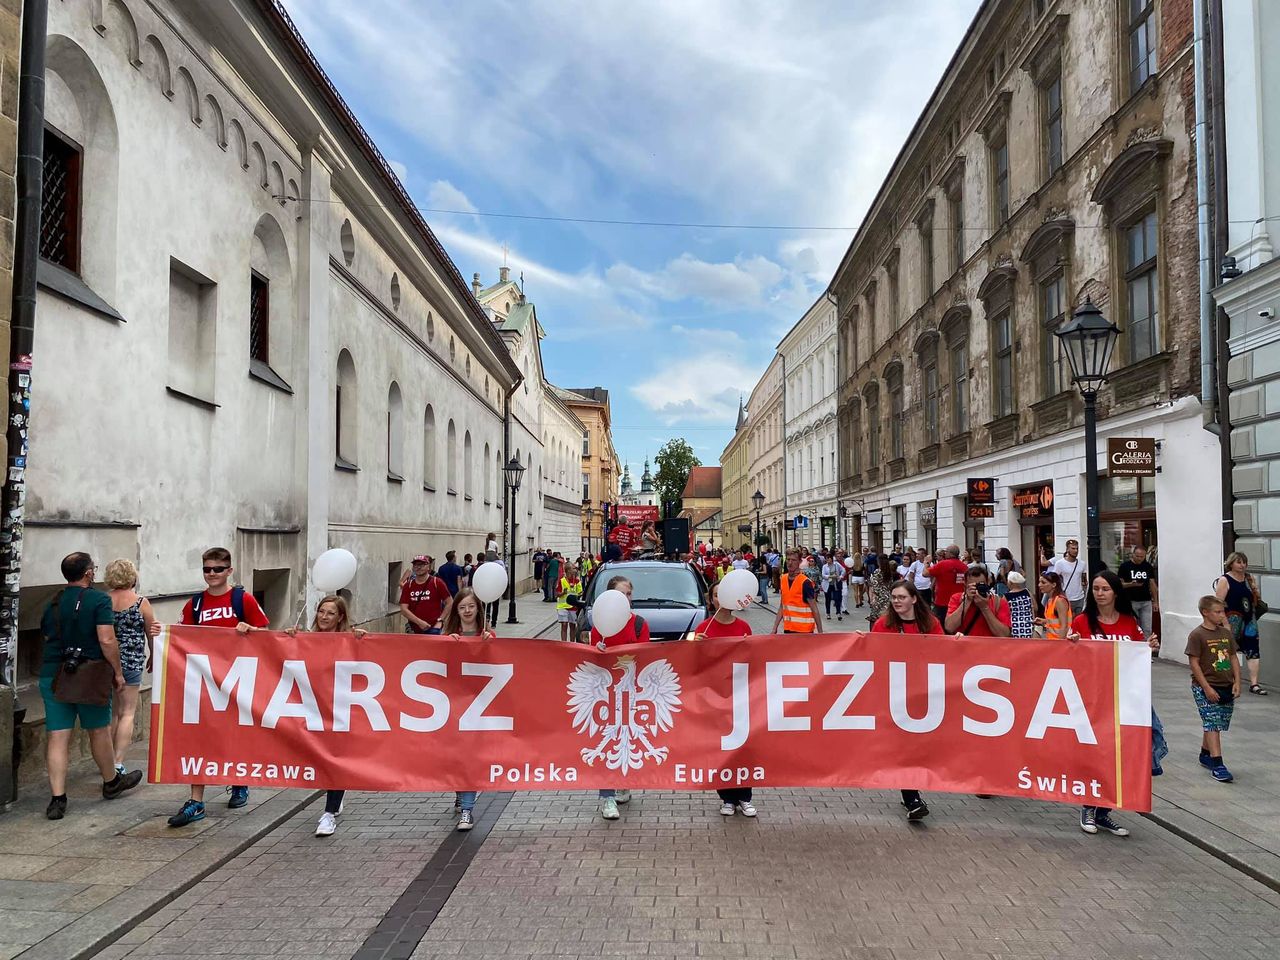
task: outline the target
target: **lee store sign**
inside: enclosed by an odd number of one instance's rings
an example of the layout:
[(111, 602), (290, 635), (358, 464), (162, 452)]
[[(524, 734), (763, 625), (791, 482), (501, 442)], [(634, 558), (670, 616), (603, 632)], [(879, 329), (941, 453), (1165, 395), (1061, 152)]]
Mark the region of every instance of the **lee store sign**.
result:
[(629, 645), (602, 652), (588, 646), (533, 639), (461, 640), (424, 636), (254, 633), (242, 637), (225, 628), (169, 627), (158, 641), (150, 772), (153, 781), (397, 791), (627, 788), (683, 790), (742, 785), (889, 788), (998, 794), (1147, 811), (1150, 807), (1150, 656), (1144, 644), (1106, 641), (1068, 642), (851, 633)]

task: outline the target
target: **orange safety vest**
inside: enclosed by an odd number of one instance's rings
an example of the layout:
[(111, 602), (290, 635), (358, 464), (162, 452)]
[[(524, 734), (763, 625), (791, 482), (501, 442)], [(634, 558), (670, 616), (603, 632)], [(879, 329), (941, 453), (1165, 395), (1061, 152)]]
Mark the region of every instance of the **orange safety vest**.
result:
[(780, 581), (781, 609), (783, 618), (783, 629), (788, 632), (803, 633), (811, 633), (817, 630), (811, 605), (804, 600), (804, 586), (809, 580), (802, 572), (792, 577), (787, 574), (781, 574)]

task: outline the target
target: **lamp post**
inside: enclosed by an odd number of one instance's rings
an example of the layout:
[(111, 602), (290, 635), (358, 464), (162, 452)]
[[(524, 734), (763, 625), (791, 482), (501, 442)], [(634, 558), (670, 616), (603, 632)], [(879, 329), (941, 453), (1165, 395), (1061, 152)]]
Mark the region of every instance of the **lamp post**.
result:
[(762, 532), (761, 517), (761, 512), (763, 504), (765, 500), (765, 495), (758, 489), (751, 497), (752, 502), (756, 513), (756, 531), (755, 542), (753, 545), (753, 552), (761, 547), (760, 541)]
[(516, 617), (516, 588), (515, 551), (516, 527), (516, 497), (525, 467), (514, 456), (504, 468), (504, 475), (510, 498), (509, 541), (508, 547), (509, 601), (507, 624), (515, 624), (519, 622)]
[(1084, 418), (1086, 457), (1087, 560), (1091, 579), (1102, 567), (1099, 514), (1099, 481), (1097, 465), (1096, 400), (1098, 391), (1107, 378), (1112, 353), (1121, 331), (1115, 324), (1107, 320), (1089, 298), (1074, 313), (1071, 321), (1054, 331), (1071, 367), (1073, 381), (1081, 392), (1085, 405)]

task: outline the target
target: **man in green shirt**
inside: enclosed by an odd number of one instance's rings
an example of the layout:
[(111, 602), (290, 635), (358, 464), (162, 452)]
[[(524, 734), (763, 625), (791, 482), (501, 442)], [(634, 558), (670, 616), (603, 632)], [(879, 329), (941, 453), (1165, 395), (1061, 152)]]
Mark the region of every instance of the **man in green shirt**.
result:
[(71, 735), (77, 719), (89, 738), (92, 755), (103, 778), (103, 799), (114, 799), (139, 784), (142, 776), (140, 769), (121, 775), (114, 768), (114, 749), (110, 731), (111, 705), (66, 703), (53, 697), (53, 683), (68, 650), (79, 649), (79, 656), (86, 661), (106, 661), (113, 667), (113, 689), (122, 690), (124, 685), (110, 597), (92, 587), (96, 568), (88, 553), (75, 552), (62, 559), (61, 570), (68, 585), (49, 606), (42, 619), (42, 633), (45, 639), (39, 687), (46, 711), (46, 758), (52, 798), (45, 813), (50, 820), (62, 819), (67, 808), (66, 781)]

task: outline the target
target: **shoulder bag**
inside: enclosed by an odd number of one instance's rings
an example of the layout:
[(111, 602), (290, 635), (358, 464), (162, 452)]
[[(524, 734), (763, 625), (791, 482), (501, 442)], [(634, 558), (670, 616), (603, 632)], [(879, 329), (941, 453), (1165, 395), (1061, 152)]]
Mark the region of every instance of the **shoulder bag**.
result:
[[(104, 659), (89, 659), (82, 656), (79, 648), (66, 647), (62, 636), (60, 597), (55, 601), (54, 618), (59, 641), (64, 643), (63, 659), (52, 682), (52, 691), (55, 700), (63, 703), (105, 706), (110, 704), (113, 692), (115, 671), (111, 664)], [(84, 593), (83, 589), (72, 614), (78, 624)]]
[(1255, 620), (1269, 612), (1269, 606), (1261, 596), (1255, 580), (1252, 575), (1248, 575), (1248, 581), (1253, 597), (1253, 614)]

